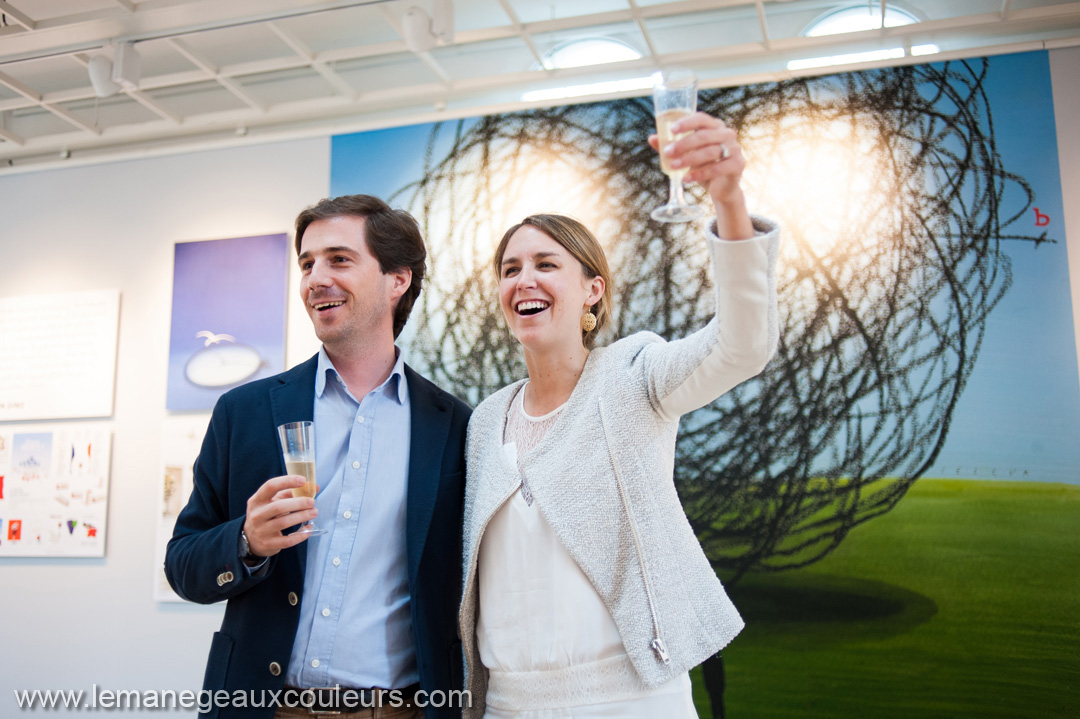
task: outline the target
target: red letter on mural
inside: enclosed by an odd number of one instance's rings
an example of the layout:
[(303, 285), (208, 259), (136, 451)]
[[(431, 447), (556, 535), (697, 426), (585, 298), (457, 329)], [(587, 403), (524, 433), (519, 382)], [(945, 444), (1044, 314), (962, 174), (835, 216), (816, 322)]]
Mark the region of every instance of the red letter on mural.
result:
[(1044, 214), (1037, 208), (1033, 208), (1036, 215), (1036, 226), (1042, 227), (1048, 225), (1050, 220), (1049, 216)]

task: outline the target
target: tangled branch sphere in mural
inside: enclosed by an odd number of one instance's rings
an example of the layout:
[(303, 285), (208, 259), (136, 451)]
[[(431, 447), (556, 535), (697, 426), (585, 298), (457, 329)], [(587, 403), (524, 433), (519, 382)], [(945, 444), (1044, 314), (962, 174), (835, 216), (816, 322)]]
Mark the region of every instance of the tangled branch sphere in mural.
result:
[[(1028, 183), (1005, 170), (996, 150), (984, 91), (985, 63), (961, 63), (888, 69), (703, 92), (698, 106), (734, 126), (750, 161), (745, 181), (754, 209), (782, 222), (786, 241), (779, 268), (781, 340), (777, 355), (763, 374), (682, 420), (675, 478), (688, 515), (713, 564), (734, 580), (747, 571), (772, 571), (809, 565), (839, 545), (853, 527), (890, 510), (935, 460), (945, 441), (953, 411), (978, 356), (988, 315), (1010, 285), (1010, 268), (1001, 240), (1047, 240), (1004, 232), (1032, 203)], [(645, 140), (654, 125), (648, 98), (492, 116), (435, 127), (429, 144), (424, 177), (397, 194), (420, 217), (431, 247), (431, 279), (423, 295), (412, 349), (415, 362), (444, 386), (475, 402), (526, 373), (520, 351), (503, 325), (489, 259), (504, 229), (533, 212), (553, 211), (576, 216), (591, 227), (607, 248), (615, 280), (615, 321), (601, 343), (645, 328), (672, 339), (701, 327), (713, 311), (710, 273), (699, 227), (653, 223), (647, 213), (666, 199), (666, 180)]]

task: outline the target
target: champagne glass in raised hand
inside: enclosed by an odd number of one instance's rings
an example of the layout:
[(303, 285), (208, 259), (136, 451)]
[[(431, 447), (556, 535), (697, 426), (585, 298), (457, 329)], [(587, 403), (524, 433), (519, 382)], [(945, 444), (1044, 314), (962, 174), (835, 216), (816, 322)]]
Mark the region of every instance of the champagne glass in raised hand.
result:
[[(304, 485), (293, 489), (293, 497), (315, 497), (317, 491), (315, 461), (314, 423), (309, 420), (284, 424), (278, 427), (278, 431), (287, 473), (305, 477), (307, 481)], [(311, 535), (325, 534), (327, 530), (316, 527), (311, 519), (301, 525), (296, 532)]]
[(673, 134), (669, 126), (676, 121), (695, 112), (697, 100), (697, 79), (694, 73), (688, 69), (672, 68), (655, 74), (653, 91), (654, 111), (659, 142), (661, 169), (669, 178), (670, 191), (668, 203), (653, 210), (650, 217), (661, 222), (683, 222), (701, 218), (705, 213), (700, 206), (687, 204), (684, 194), (682, 180), (688, 168), (671, 168), (669, 158), (664, 152), (665, 147), (689, 133)]

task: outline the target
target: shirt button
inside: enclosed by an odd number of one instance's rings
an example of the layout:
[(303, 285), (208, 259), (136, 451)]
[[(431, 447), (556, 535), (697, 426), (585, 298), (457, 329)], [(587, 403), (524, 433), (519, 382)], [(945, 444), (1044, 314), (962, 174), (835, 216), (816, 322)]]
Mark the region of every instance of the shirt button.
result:
[(311, 662), (311, 667), (316, 668), (320, 666), (320, 661), (317, 659), (313, 659)]
[(343, 518), (347, 519), (351, 518), (351, 512), (350, 510), (346, 510), (343, 514)]
[(325, 617), (329, 617), (331, 613), (331, 611), (329, 607), (327, 607), (322, 610), (322, 615)]
[(354, 461), (352, 464), (352, 468), (354, 469), (358, 469), (360, 468), (360, 464), (358, 461)]
[(331, 563), (335, 566), (339, 566), (341, 563), (341, 561), (339, 557), (334, 557)]
[(358, 417), (357, 421), (362, 424), (365, 420), (364, 415), (363, 417), (362, 415)]

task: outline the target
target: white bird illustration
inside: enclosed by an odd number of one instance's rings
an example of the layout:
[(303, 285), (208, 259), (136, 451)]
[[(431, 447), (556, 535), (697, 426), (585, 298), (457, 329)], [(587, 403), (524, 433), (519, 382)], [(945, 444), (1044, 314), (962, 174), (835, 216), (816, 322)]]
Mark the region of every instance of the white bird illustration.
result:
[(205, 346), (209, 346), (224, 341), (235, 342), (236, 338), (228, 334), (216, 334), (210, 331), (204, 331), (197, 332), (195, 336), (198, 338), (205, 338)]

